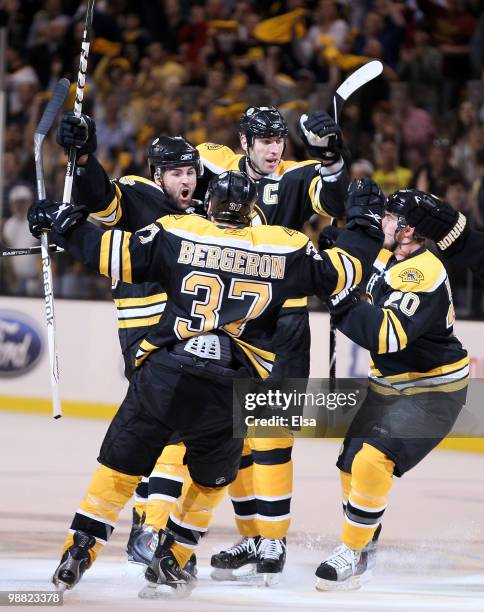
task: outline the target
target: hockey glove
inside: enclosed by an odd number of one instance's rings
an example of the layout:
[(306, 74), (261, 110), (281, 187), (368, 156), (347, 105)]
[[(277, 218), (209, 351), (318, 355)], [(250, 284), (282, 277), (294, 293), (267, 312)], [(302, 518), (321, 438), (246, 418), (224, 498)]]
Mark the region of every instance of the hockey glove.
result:
[(330, 314), (334, 322), (336, 322), (340, 319), (356, 305), (360, 302), (360, 294), (358, 286), (351, 287), (353, 288), (343, 290), (328, 299), (327, 303)]
[(377, 184), (370, 179), (355, 179), (349, 184), (348, 193), (345, 203), (347, 223), (347, 228), (351, 229), (356, 226), (364, 228), (367, 233), (377, 238), (381, 239), (383, 235), (382, 230), (382, 217), (384, 208), (385, 198), (381, 190)]
[(422, 236), (435, 241), (439, 249), (447, 255), (449, 251), (456, 250), (457, 243), (469, 230), (466, 217), (461, 213), (457, 211), (448, 203), (431, 194), (415, 190), (399, 191), (400, 196), (404, 198), (408, 206), (406, 217), (407, 222)]
[(89, 214), (88, 209), (84, 206), (73, 206), (69, 204), (47, 200), (36, 200), (29, 209), (27, 216), (30, 231), (35, 238), (40, 238), (43, 231), (53, 230), (60, 235), (64, 235), (79, 222), (87, 218)]
[(343, 229), (332, 225), (328, 225), (322, 229), (319, 235), (318, 240), (318, 250), (321, 251), (329, 249), (334, 247), (336, 241), (339, 235)]
[(64, 147), (67, 155), (71, 146), (77, 149), (76, 155), (78, 157), (95, 152), (97, 148), (96, 125), (93, 119), (83, 113), (79, 118), (72, 112), (67, 112), (62, 116), (57, 129), (56, 139), (58, 144)]
[(328, 113), (318, 111), (302, 115), (299, 121), (301, 137), (310, 155), (325, 162), (334, 163), (338, 161), (342, 157), (343, 146), (341, 130)]

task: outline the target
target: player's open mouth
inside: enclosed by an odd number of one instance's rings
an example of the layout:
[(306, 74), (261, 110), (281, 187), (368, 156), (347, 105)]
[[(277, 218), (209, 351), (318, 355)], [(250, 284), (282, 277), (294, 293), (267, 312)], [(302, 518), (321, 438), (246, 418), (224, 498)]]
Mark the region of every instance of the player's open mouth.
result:
[(181, 194), (182, 198), (186, 198), (188, 197), (190, 192), (188, 188), (184, 188), (181, 190)]

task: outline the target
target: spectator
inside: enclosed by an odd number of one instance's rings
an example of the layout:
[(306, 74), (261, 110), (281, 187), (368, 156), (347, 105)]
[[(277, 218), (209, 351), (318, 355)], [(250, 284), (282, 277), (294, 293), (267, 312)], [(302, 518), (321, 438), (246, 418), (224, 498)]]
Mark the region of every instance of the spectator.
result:
[[(33, 194), (31, 189), (24, 185), (17, 185), (11, 189), (8, 200), (11, 212), (11, 216), (4, 222), (3, 234), (4, 240), (7, 246), (15, 248), (28, 247), (38, 244), (38, 240), (31, 235), (26, 217), (29, 208), (33, 201)], [(13, 284), (11, 290), (14, 295), (38, 295), (40, 290), (40, 280), (38, 264), (38, 258), (24, 256), (26, 257), (12, 257), (11, 268), (13, 272)]]
[(477, 177), (472, 185), (471, 196), (471, 204), (473, 215), (477, 228), (484, 232), (484, 148), (480, 148), (476, 154), (476, 159)]
[(339, 17), (337, 3), (332, 0), (320, 0), (315, 15), (315, 21), (314, 25), (310, 27), (306, 35), (300, 44), (304, 60), (307, 66), (315, 55), (320, 54), (325, 46), (334, 47), (339, 50), (341, 50), (349, 32), (349, 25), (345, 20)]
[(375, 169), (373, 165), (369, 160), (363, 159), (359, 159), (351, 164), (350, 171), (350, 176), (351, 180), (357, 179), (361, 179), (372, 178), (373, 174), (375, 173)]
[(439, 106), (439, 97), (442, 84), (442, 54), (440, 50), (430, 45), (430, 35), (428, 26), (422, 24), (415, 30), (412, 44), (403, 48), (401, 52), (401, 57), (397, 71), (399, 78), (408, 83), (410, 97), (414, 100), (416, 105), (430, 112), (435, 112)]
[(412, 175), (411, 171), (407, 168), (398, 165), (398, 149), (396, 143), (393, 139), (387, 138), (382, 141), (378, 147), (378, 152), (376, 158), (376, 164), (377, 168), (374, 173), (373, 178), (380, 186), (384, 194), (388, 195), (400, 189), (404, 189), (408, 187), (410, 183)]
[(420, 167), (412, 179), (411, 186), (419, 190), (430, 192), (440, 197), (444, 196), (448, 179), (457, 173), (452, 167), (449, 162), (451, 150), (449, 140), (445, 138), (437, 138), (434, 142), (430, 150), (428, 161)]

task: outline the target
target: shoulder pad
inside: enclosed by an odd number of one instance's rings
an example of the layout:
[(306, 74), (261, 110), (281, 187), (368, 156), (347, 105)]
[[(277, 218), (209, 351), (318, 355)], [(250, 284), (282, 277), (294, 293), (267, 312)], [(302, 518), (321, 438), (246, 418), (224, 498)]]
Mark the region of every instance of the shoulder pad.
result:
[(280, 226), (260, 225), (251, 228), (251, 231), (254, 244), (261, 245), (266, 245), (282, 247), (286, 247), (288, 252), (297, 250), (306, 247), (309, 240), (307, 236), (301, 232)]
[(447, 278), (447, 274), (444, 266), (440, 260), (434, 255), (430, 251), (426, 250), (418, 256), (399, 262), (387, 271), (385, 275), (386, 282), (394, 289), (404, 292), (408, 291), (426, 293), (430, 293), (436, 290)]
[(134, 186), (138, 184), (142, 184), (147, 185), (156, 189), (161, 190), (152, 180), (139, 176), (135, 175), (127, 175), (117, 179), (116, 182), (121, 183), (119, 184), (125, 185)]
[(222, 145), (217, 145), (213, 143), (203, 143), (196, 147), (199, 152), (203, 164), (211, 171), (218, 174), (226, 170), (239, 170), (239, 162), (242, 156), (241, 154), (236, 154), (229, 147)]
[(322, 162), (315, 160), (310, 160), (302, 161), (298, 162), (290, 160), (282, 160), (276, 170), (276, 173), (280, 175), (284, 175), (289, 172), (303, 168), (307, 166), (313, 166), (317, 165), (319, 171), (319, 167)]

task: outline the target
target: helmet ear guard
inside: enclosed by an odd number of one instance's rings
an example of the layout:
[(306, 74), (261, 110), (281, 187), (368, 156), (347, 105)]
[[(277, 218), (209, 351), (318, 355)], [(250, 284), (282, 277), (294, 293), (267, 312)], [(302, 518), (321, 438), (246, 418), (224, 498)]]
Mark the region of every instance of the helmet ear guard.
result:
[(250, 225), (250, 221), (257, 195), (257, 190), (255, 182), (244, 172), (236, 171), (226, 171), (215, 177), (210, 181), (204, 202), (207, 211), (210, 203), (210, 215), (215, 221), (224, 222), (245, 226)]
[(198, 150), (188, 141), (180, 136), (171, 137), (165, 136), (160, 136), (153, 141), (150, 146), (148, 152), (148, 164), (153, 181), (158, 171), (161, 176), (161, 171), (176, 167), (191, 166), (195, 168), (198, 178), (203, 175), (204, 168)]

